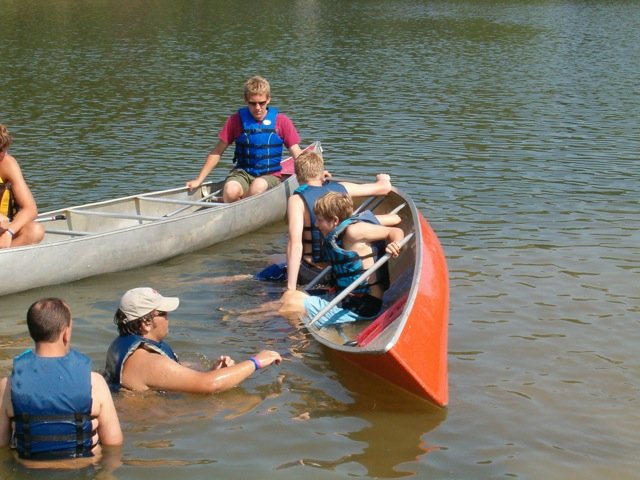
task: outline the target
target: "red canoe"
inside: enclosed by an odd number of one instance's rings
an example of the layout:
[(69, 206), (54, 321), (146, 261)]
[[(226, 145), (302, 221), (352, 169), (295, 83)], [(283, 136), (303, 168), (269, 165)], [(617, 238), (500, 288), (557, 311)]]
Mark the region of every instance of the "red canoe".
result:
[(409, 237), (398, 258), (389, 260), (391, 286), (385, 294), (384, 303), (386, 308), (383, 314), (373, 322), (361, 322), (343, 327), (340, 332), (333, 327), (318, 329), (308, 323), (308, 328), (316, 340), (342, 357), (366, 370), (440, 406), (445, 406), (448, 402), (447, 342), (449, 295), (448, 273), (444, 252), (435, 233), (409, 197), (396, 190), (386, 196), (382, 202), (373, 209), (376, 214), (386, 213), (404, 205), (397, 213), (403, 218), (400, 226)]

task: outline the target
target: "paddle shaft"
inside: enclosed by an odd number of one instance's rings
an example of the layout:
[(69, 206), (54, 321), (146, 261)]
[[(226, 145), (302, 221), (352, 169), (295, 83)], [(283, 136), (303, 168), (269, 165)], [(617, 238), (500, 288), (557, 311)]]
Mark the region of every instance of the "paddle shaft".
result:
[(60, 220), (64, 220), (67, 218), (66, 215), (62, 214), (57, 214), (59, 215), (52, 215), (54, 216), (36, 218), (35, 221), (38, 222), (43, 222)]
[[(338, 295), (307, 323), (307, 326), (312, 326), (321, 318), (341, 301), (364, 281), (366, 280), (382, 266), (388, 261), (391, 256), (389, 253), (385, 253), (385, 255), (379, 259), (368, 269), (363, 273), (352, 283), (338, 294)], [(403, 238), (398, 244), (401, 250), (407, 242), (413, 237), (414, 233), (412, 232)]]

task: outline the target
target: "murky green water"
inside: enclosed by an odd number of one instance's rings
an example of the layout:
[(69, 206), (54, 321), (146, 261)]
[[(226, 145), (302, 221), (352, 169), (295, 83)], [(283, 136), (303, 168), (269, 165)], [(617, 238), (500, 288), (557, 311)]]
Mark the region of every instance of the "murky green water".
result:
[[(23, 319), (29, 303), (44, 295), (61, 295), (71, 304), (75, 318), (74, 343), (102, 369), (105, 351), (116, 331), (110, 320), (121, 292), (145, 284), (182, 299), (181, 308), (171, 318), (171, 344), (184, 358), (204, 363), (224, 352), (241, 359), (266, 345), (287, 354), (282, 366), (259, 373), (239, 388), (219, 396), (150, 395), (116, 397), (126, 437), (121, 467), (63, 474), (60, 478), (353, 478), (635, 478), (638, 470), (638, 341), (640, 302), (639, 127), (640, 8), (636, 2), (472, 1), (146, 1), (0, 1), (1, 119), (16, 136), (12, 152), (20, 161), (42, 210), (180, 185), (196, 174), (225, 117), (240, 105), (242, 81), (257, 73), (271, 80), (275, 104), (294, 119), (305, 143), (321, 139), (331, 171), (368, 177), (385, 170), (413, 198), (438, 233), (447, 253), (451, 280), (450, 355), (450, 407), (442, 412), (359, 373), (332, 357), (279, 317), (251, 318), (234, 313), (278, 297), (280, 289), (244, 278), (226, 284), (217, 277), (256, 272), (269, 254), (284, 251), (284, 225), (276, 225), (237, 241), (146, 268), (0, 298), (0, 374), (10, 372), (10, 359), (29, 344)], [(25, 471), (1, 451), (0, 478), (52, 478), (51, 472)]]

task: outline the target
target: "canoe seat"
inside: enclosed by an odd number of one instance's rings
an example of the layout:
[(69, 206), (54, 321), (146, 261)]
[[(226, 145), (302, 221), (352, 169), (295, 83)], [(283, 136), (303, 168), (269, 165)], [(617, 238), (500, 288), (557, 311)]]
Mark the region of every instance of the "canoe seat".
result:
[(387, 310), (374, 321), (356, 337), (357, 345), (363, 347), (368, 345), (373, 340), (391, 323), (400, 315), (408, 298), (408, 293), (406, 293), (392, 304)]

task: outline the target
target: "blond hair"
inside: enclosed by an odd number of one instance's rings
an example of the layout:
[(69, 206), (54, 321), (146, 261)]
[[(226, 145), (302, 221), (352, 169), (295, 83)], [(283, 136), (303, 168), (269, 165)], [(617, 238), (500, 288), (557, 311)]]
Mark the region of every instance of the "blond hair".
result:
[(326, 220), (330, 220), (337, 217), (340, 222), (353, 215), (353, 202), (350, 196), (346, 193), (330, 192), (324, 195), (317, 200), (314, 206), (314, 212), (316, 216)]
[(13, 139), (11, 135), (5, 125), (1, 124), (0, 125), (0, 151), (3, 151), (9, 148), (9, 147), (12, 143)]
[(318, 152), (309, 151), (301, 153), (295, 160), (294, 165), (296, 175), (299, 183), (303, 184), (308, 182), (311, 179), (317, 178), (321, 177), (324, 170), (324, 164), (322, 156)]
[(251, 95), (266, 95), (267, 99), (271, 97), (270, 90), (270, 85), (268, 81), (263, 77), (259, 76), (253, 76), (247, 80), (244, 84), (244, 94), (245, 100), (248, 100)]

